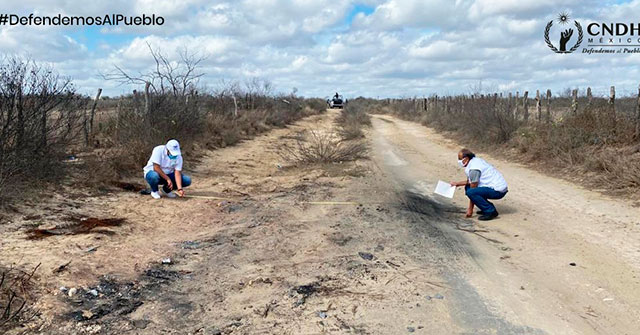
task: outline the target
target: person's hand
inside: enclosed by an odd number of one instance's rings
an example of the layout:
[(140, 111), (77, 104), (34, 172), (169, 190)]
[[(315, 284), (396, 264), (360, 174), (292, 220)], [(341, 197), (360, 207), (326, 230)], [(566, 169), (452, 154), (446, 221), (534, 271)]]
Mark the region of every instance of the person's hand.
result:
[(183, 189), (180, 189), (175, 192), (177, 193), (179, 197), (184, 197), (185, 193)]
[(467, 218), (471, 218), (473, 214), (473, 209), (467, 209), (465, 216)]
[(451, 180), (450, 185), (455, 187), (459, 186), (457, 182), (452, 181)]
[(173, 190), (173, 185), (171, 179), (167, 179), (167, 186), (169, 190)]

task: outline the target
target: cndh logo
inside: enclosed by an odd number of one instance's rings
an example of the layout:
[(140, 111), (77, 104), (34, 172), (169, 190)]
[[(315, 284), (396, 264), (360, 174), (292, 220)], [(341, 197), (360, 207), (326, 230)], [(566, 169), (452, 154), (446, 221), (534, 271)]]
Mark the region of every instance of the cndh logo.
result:
[[(583, 32), (582, 27), (579, 22), (574, 20), (574, 25), (577, 30), (578, 34), (576, 43), (567, 51), (567, 43), (571, 40), (574, 33), (574, 30), (571, 28), (566, 29), (560, 33), (559, 45), (559, 49), (554, 46), (550, 39), (550, 32), (554, 22), (552, 19), (546, 26), (544, 34), (546, 45), (553, 51), (557, 53), (571, 53), (575, 51), (579, 47), (583, 40)], [(565, 26), (571, 22), (570, 18), (567, 13), (563, 12), (558, 15), (557, 20), (560, 26)]]

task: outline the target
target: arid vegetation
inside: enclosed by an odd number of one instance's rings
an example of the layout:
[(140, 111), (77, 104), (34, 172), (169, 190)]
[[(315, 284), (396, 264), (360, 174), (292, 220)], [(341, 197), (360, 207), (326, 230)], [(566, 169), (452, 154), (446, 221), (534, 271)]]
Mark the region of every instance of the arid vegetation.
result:
[(5, 58), (0, 61), (0, 154), (3, 158), (0, 164), (0, 188), (13, 191), (0, 194), (0, 203), (29, 194), (34, 194), (72, 175), (72, 183), (93, 187), (113, 185), (123, 178), (139, 173), (153, 147), (172, 138), (178, 138), (186, 152), (193, 160), (202, 152), (198, 148), (212, 148), (228, 146), (274, 127), (282, 127), (305, 116), (324, 111), (325, 105), (321, 99), (307, 99), (291, 94), (277, 94), (270, 82), (256, 78), (243, 82), (221, 82), (216, 89), (202, 91), (198, 81), (202, 74), (199, 70), (200, 58), (184, 51), (179, 62), (170, 62), (162, 53), (149, 49), (157, 64), (154, 71), (134, 76), (119, 68), (104, 76), (106, 80), (113, 80), (126, 84), (139, 84), (143, 90), (117, 98), (101, 98), (101, 90), (93, 97), (78, 94), (71, 80), (60, 75), (53, 69), (19, 57)]
[(370, 117), (365, 110), (363, 104), (363, 100), (356, 100), (348, 103), (335, 120), (335, 124), (334, 131), (330, 132), (317, 131), (313, 130), (299, 134), (297, 138), (295, 146), (283, 146), (279, 154), (287, 161), (297, 165), (321, 163), (338, 163), (348, 161), (352, 161), (366, 156), (367, 147), (363, 140), (364, 134), (363, 128), (371, 125)]
[(81, 131), (82, 109), (88, 100), (77, 94), (70, 80), (57, 74), (51, 69), (27, 59), (13, 58), (0, 59), (0, 158), (0, 187), (3, 191), (0, 198), (15, 197), (27, 186), (45, 182), (58, 180), (62, 175), (62, 158), (68, 153), (67, 149), (78, 137)]

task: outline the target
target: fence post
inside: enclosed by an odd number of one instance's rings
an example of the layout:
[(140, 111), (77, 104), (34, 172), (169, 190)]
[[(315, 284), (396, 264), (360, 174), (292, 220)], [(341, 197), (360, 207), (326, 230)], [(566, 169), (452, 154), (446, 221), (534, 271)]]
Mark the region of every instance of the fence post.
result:
[(541, 122), (542, 116), (541, 103), (540, 90), (536, 90), (536, 102), (537, 120)]
[(233, 95), (232, 93), (232, 96), (234, 104), (234, 114), (233, 112), (234, 117), (237, 117), (238, 113), (238, 105), (237, 100), (234, 93)]
[(592, 91), (590, 87), (588, 87), (587, 90), (587, 96), (588, 102), (588, 106), (591, 106), (592, 104), (593, 95), (592, 97)]
[(576, 114), (578, 106), (577, 97), (578, 90), (577, 89), (573, 89), (575, 90), (572, 90), (572, 104), (571, 109), (573, 114)]
[(528, 103), (528, 91), (525, 91), (524, 94), (523, 99), (524, 117), (525, 122), (528, 121), (529, 116)]
[(449, 113), (449, 99), (450, 101), (449, 97), (445, 97), (444, 102), (444, 113), (448, 115)]
[(512, 114), (513, 116), (512, 105), (512, 93), (510, 92), (508, 93), (507, 108), (507, 115), (511, 116)]
[(546, 117), (546, 121), (548, 124), (551, 120), (551, 91), (552, 90), (548, 89), (546, 95), (547, 100)]
[(617, 125), (615, 103), (615, 86), (611, 86), (610, 91), (609, 103), (610, 107), (609, 113), (610, 115), (610, 122), (612, 131), (614, 135), (617, 133), (616, 128)]
[(150, 82), (146, 82), (145, 85), (144, 97), (145, 101), (144, 110), (145, 117), (147, 117), (150, 123), (151, 118), (150, 115), (150, 98), (149, 96)]
[(515, 103), (514, 118), (515, 119), (517, 120), (518, 119), (519, 109), (519, 91), (517, 91), (516, 94), (515, 99)]
[(438, 97), (436, 94), (433, 99), (434, 103), (434, 112), (437, 113), (438, 113)]
[(93, 133), (94, 124), (94, 120), (96, 108), (102, 92), (102, 88), (98, 88), (98, 90), (93, 103), (91, 110), (89, 124), (89, 132), (90, 136), (88, 136), (87, 139), (87, 146), (89, 141), (88, 142), (89, 137), (93, 140), (94, 132)]

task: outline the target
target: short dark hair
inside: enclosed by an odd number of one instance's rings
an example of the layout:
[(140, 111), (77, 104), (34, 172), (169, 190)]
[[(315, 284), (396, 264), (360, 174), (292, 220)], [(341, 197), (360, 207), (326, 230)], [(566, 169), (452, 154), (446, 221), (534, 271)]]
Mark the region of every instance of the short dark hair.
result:
[(467, 158), (471, 159), (475, 157), (475, 154), (470, 150), (466, 148), (464, 148), (460, 150), (461, 155), (462, 153), (462, 158), (469, 157)]

